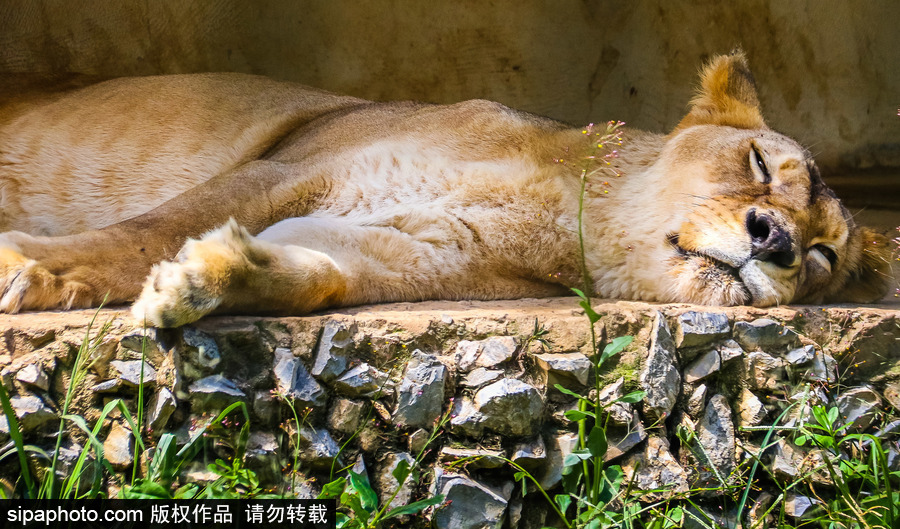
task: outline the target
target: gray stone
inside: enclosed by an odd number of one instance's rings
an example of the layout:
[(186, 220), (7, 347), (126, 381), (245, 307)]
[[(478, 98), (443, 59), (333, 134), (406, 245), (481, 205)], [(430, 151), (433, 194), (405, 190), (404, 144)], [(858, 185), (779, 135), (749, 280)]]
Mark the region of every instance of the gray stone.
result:
[(146, 420), (147, 427), (151, 435), (158, 436), (162, 434), (169, 419), (177, 407), (177, 401), (174, 394), (168, 388), (160, 388), (153, 396), (150, 400)]
[(281, 400), (270, 390), (268, 391), (258, 391), (253, 394), (252, 409), (254, 416), (254, 424), (263, 425), (273, 425), (281, 419)]
[[(776, 478), (784, 485), (790, 485), (802, 477), (816, 485), (833, 486), (833, 482), (825, 466), (824, 454), (820, 449), (809, 450), (805, 448), (794, 446), (791, 442), (780, 438), (772, 449), (771, 469)], [(833, 461), (834, 469), (840, 476), (840, 470), (837, 462)]]
[(708, 392), (708, 387), (704, 384), (700, 384), (693, 392), (689, 398), (687, 406), (687, 410), (690, 415), (695, 418), (698, 418), (705, 408), (706, 397)]
[[(110, 374), (122, 381), (122, 386), (126, 388), (137, 388), (139, 384), (143, 381), (144, 387), (155, 385), (157, 373), (155, 369), (149, 363), (138, 360), (130, 361), (121, 361), (116, 360), (109, 362), (112, 369)], [(142, 366), (143, 368), (143, 379), (142, 376)]]
[(303, 426), (299, 431), (300, 460), (317, 470), (330, 470), (334, 459), (339, 456), (340, 451), (339, 447), (326, 429), (318, 429), (308, 426)]
[(647, 434), (642, 422), (639, 417), (635, 417), (630, 426), (626, 428), (611, 428), (607, 431), (608, 445), (607, 452), (604, 457), (604, 461), (608, 462), (618, 458), (628, 453), (635, 447), (647, 438)]
[(247, 468), (255, 472), (262, 486), (280, 484), (282, 480), (280, 447), (277, 438), (273, 433), (265, 431), (255, 431), (250, 433), (247, 443), (245, 453)]
[(498, 379), (503, 376), (503, 370), (490, 370), (483, 367), (479, 367), (468, 373), (461, 382), (462, 387), (475, 388), (479, 388)]
[(707, 461), (718, 473), (718, 477), (713, 474), (705, 477), (701, 470), (701, 480), (711, 484), (724, 485), (728, 483), (720, 483), (719, 477), (727, 481), (734, 470), (736, 465), (735, 456), (735, 433), (731, 409), (725, 395), (717, 394), (712, 397), (708, 403), (704, 414), (698, 426), (697, 437), (702, 449), (702, 455)]
[[(61, 481), (72, 476), (75, 471), (75, 466), (84, 449), (79, 443), (73, 443), (61, 446), (58, 452), (58, 457), (56, 473), (57, 477)], [(83, 494), (89, 491), (92, 484), (98, 473), (102, 473), (103, 470), (100, 465), (96, 464), (96, 458), (89, 448), (81, 469), (80, 478), (78, 481), (78, 493)]]
[(861, 431), (868, 429), (877, 416), (882, 404), (879, 394), (873, 389), (867, 386), (861, 386), (844, 391), (836, 400), (840, 415), (845, 424), (852, 424), (852, 428)]
[(515, 338), (511, 336), (500, 336), (478, 341), (461, 340), (457, 345), (456, 356), (458, 369), (463, 372), (467, 372), (476, 367), (491, 368), (503, 363), (513, 357), (517, 348), (517, 343)]
[(597, 400), (606, 407), (606, 411), (612, 424), (615, 425), (627, 425), (632, 422), (633, 414), (633, 409), (630, 403), (614, 402), (623, 396), (624, 377), (620, 377), (617, 381), (604, 387), (597, 395)]
[(494, 490), (464, 475), (437, 470), (435, 478), (437, 492), (444, 495), (445, 503), (436, 509), (433, 515), (432, 523), (435, 529), (498, 529), (503, 525), (506, 510), (510, 496)]
[(390, 395), (393, 390), (393, 385), (389, 383), (387, 374), (380, 371), (367, 363), (361, 363), (346, 371), (333, 382), (334, 389), (341, 394), (352, 397), (373, 396), (377, 394), (386, 395)]
[(410, 452), (417, 454), (421, 453), (426, 447), (431, 434), (427, 431), (423, 429), (418, 429), (409, 435), (408, 440), (408, 444)]
[(719, 353), (722, 365), (724, 366), (731, 361), (742, 357), (745, 353), (744, 351), (736, 341), (729, 339), (721, 344), (716, 348)]
[(504, 459), (505, 455), (502, 451), (477, 448), (455, 448), (444, 446), (440, 452), (440, 461), (451, 462), (466, 460), (465, 468), (473, 470), (484, 469), (494, 469), (502, 467), (507, 464)]
[(883, 395), (885, 399), (896, 411), (900, 411), (900, 381), (895, 381), (887, 384), (884, 390)]
[(821, 351), (817, 351), (810, 366), (802, 373), (802, 379), (812, 382), (823, 382), (828, 384), (832, 384), (836, 383), (838, 379), (837, 374), (837, 362), (833, 357)]
[(49, 391), (49, 378), (39, 364), (33, 363), (25, 366), (16, 373), (16, 380), (26, 385), (45, 391)]
[(570, 432), (564, 432), (548, 436), (546, 440), (547, 458), (543, 473), (538, 479), (541, 486), (546, 490), (550, 490), (555, 487), (561, 482), (564, 458), (577, 448), (578, 444), (578, 435)]
[(760, 425), (767, 416), (767, 411), (765, 407), (758, 397), (751, 391), (743, 387), (737, 403), (739, 427), (752, 427)]
[(513, 448), (510, 458), (513, 462), (527, 469), (534, 469), (547, 459), (547, 449), (542, 437), (538, 435), (533, 440), (524, 442), (517, 445)]
[(112, 465), (114, 469), (122, 471), (130, 467), (134, 461), (133, 436), (131, 431), (118, 423), (114, 422), (109, 434), (103, 444), (104, 449), (103, 452), (104, 458)]
[(282, 394), (285, 398), (290, 399), (295, 408), (305, 408), (320, 409), (326, 407), (328, 396), (324, 389), (311, 375), (301, 360), (295, 357), (289, 348), (276, 348), (274, 352), (275, 358), (274, 374), (276, 387), (276, 391)]
[(452, 428), (454, 432), (458, 432), (471, 437), (478, 437), (482, 435), (483, 431), (484, 416), (479, 412), (472, 399), (467, 396), (455, 400), (450, 422)]
[(784, 379), (784, 370), (782, 360), (765, 353), (755, 351), (748, 354), (745, 358), (745, 365), (748, 377), (748, 384), (751, 389), (764, 390), (774, 390)]
[[(10, 397), (10, 403), (12, 408), (15, 413), (21, 428), (25, 432), (37, 430), (49, 422), (54, 422), (59, 419), (58, 415), (48, 407), (44, 403), (39, 397), (32, 395), (24, 395)], [(6, 424), (6, 433), (9, 433), (9, 428)]]
[(707, 345), (727, 337), (731, 332), (727, 315), (720, 313), (696, 312), (691, 311), (680, 315), (677, 320), (674, 339), (676, 348), (687, 348)]
[(734, 324), (733, 333), (734, 338), (745, 351), (763, 351), (772, 353), (785, 351), (802, 345), (796, 332), (770, 319), (762, 318), (749, 322), (738, 322)]
[(792, 444), (784, 439), (780, 439), (773, 448), (771, 464), (771, 470), (778, 479), (783, 483), (793, 483), (800, 475), (800, 471), (795, 448)]
[(811, 518), (819, 501), (814, 498), (788, 492), (785, 497), (784, 508), (784, 513), (795, 519), (806, 519)]
[(108, 380), (95, 385), (90, 389), (96, 393), (110, 393), (119, 391), (122, 387), (121, 380), (117, 379), (111, 379), (113, 380)]
[(190, 385), (189, 390), (189, 396), (191, 403), (195, 410), (209, 410), (222, 409), (235, 402), (246, 400), (246, 394), (238, 388), (234, 382), (217, 373), (199, 380)]
[(533, 434), (542, 422), (543, 402), (541, 395), (536, 388), (524, 382), (510, 378), (505, 378), (483, 388), (476, 393), (470, 407), (465, 407), (466, 399), (462, 400), (463, 407), (459, 408), (455, 418), (451, 419), (451, 424), (466, 434), (478, 438), (484, 429), (504, 435), (524, 436)]
[(763, 491), (752, 501), (750, 509), (747, 511), (749, 520), (749, 527), (772, 527), (774, 519), (770, 513), (767, 517), (766, 513), (773, 504), (776, 497), (767, 492)]
[(352, 339), (356, 331), (356, 324), (348, 325), (342, 322), (331, 320), (325, 324), (317, 350), (313, 367), (311, 371), (312, 375), (326, 382), (332, 382), (347, 369), (348, 359), (352, 357), (353, 343)]
[(647, 360), (644, 369), (640, 375), (641, 389), (646, 392), (644, 403), (644, 410), (654, 419), (666, 418), (672, 411), (676, 402), (681, 384), (681, 378), (675, 359), (675, 345), (663, 315), (658, 311), (654, 318)]
[(389, 500), (396, 490), (396, 495), (388, 506), (388, 510), (396, 508), (410, 503), (413, 489), (416, 484), (416, 481), (412, 473), (402, 484), (398, 482), (393, 473), (402, 460), (404, 461), (412, 468), (415, 463), (414, 458), (408, 454), (402, 452), (400, 453), (389, 453), (385, 455), (379, 463), (378, 470), (376, 474), (376, 485), (382, 505)]
[(351, 435), (358, 430), (364, 417), (366, 404), (362, 401), (358, 401), (342, 398), (334, 400), (328, 411), (328, 423), (329, 429), (344, 435)]
[(692, 384), (701, 380), (719, 371), (721, 367), (721, 362), (719, 353), (715, 348), (701, 355), (686, 368), (684, 374), (684, 380), (688, 383)]
[(811, 363), (815, 357), (816, 353), (815, 346), (811, 345), (807, 345), (790, 351), (784, 356), (785, 361), (792, 366), (797, 366)]
[(406, 372), (398, 390), (397, 406), (393, 416), (394, 423), (399, 425), (430, 429), (441, 416), (444, 400), (444, 390), (448, 375), (446, 367), (438, 361), (437, 357), (425, 354), (420, 351), (415, 350), (406, 368)]
[(556, 380), (569, 378), (573, 379), (583, 386), (588, 383), (590, 372), (592, 365), (589, 359), (581, 353), (575, 353), (563, 353), (555, 354), (551, 353), (537, 354), (532, 356), (536, 359), (538, 365), (545, 373), (548, 379), (551, 383), (555, 381), (551, 377), (554, 375), (559, 378)]
[(214, 339), (208, 334), (193, 327), (187, 326), (182, 328), (182, 339), (185, 346), (185, 350), (181, 352), (182, 359), (187, 363), (195, 367), (196, 373), (192, 372), (187, 375), (191, 377), (212, 372), (218, 366), (221, 361), (221, 355), (218, 347)]
[(638, 490), (653, 490), (654, 492), (646, 494), (642, 499), (653, 501), (664, 500), (689, 491), (687, 474), (671, 453), (668, 440), (662, 437), (650, 436), (642, 453), (633, 455), (622, 467), (626, 482), (632, 482)]

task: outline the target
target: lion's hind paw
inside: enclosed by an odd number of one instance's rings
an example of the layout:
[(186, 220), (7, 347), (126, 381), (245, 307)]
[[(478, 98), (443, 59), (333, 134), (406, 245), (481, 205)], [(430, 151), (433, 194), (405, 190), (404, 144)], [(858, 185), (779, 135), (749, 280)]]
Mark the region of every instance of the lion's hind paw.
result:
[(93, 303), (92, 289), (85, 284), (63, 278), (48, 271), (35, 260), (29, 259), (13, 249), (0, 246), (0, 313), (17, 313), (23, 310), (68, 309), (90, 307)]

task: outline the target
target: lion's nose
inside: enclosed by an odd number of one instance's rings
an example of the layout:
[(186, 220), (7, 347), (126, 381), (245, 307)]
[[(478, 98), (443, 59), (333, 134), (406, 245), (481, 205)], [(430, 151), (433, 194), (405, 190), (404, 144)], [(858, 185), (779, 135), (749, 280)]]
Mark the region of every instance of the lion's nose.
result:
[(794, 265), (796, 258), (790, 234), (771, 216), (763, 213), (758, 213), (754, 208), (748, 212), (746, 219), (746, 228), (751, 238), (751, 257), (758, 260), (769, 262), (784, 267), (790, 267)]

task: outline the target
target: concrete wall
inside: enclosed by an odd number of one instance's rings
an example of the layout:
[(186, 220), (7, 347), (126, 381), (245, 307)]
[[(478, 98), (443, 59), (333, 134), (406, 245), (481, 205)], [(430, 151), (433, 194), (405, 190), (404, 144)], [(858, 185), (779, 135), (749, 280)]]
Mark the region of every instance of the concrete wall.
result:
[(374, 99), (414, 99), (446, 103), (478, 96), (578, 124), (618, 118), (635, 127), (666, 131), (678, 121), (691, 94), (697, 68), (708, 57), (740, 45), (747, 51), (757, 76), (763, 105), (772, 127), (796, 137), (815, 152), (824, 168), (833, 172), (877, 167), (900, 168), (900, 5), (896, 0), (759, 0), (674, 2), (668, 1), (561, 1), (281, 0), (132, 0), (3, 0), (0, 4), (0, 72), (71, 71), (113, 76), (205, 71), (237, 71), (263, 74)]

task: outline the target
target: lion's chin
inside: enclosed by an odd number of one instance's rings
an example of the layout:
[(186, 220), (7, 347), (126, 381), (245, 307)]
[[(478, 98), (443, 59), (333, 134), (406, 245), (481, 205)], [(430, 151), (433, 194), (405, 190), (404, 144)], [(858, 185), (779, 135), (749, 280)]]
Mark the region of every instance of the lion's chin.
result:
[(671, 273), (674, 280), (670, 290), (672, 301), (698, 304), (727, 306), (748, 304), (754, 300), (741, 277), (739, 270), (727, 264), (709, 257), (697, 254), (679, 256), (673, 259), (673, 266)]

